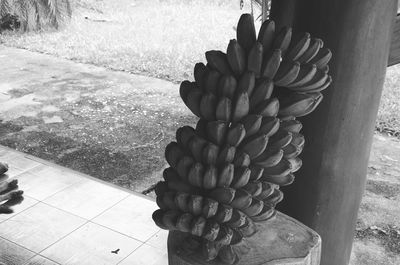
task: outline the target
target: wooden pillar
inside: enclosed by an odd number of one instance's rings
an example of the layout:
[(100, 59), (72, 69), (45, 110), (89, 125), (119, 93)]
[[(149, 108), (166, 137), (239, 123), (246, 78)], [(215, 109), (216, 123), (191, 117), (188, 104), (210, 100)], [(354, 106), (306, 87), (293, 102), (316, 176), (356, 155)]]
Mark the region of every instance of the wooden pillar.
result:
[(276, 25), (276, 29), (278, 30), (284, 26), (292, 26), (293, 21), (294, 17), (296, 4), (297, 0), (272, 0), (271, 3), (271, 8), (270, 19), (275, 21)]
[(295, 30), (307, 31), (324, 40), (325, 46), (330, 48), (334, 55), (330, 65), (330, 72), (333, 78), (333, 83), (324, 93), (324, 100), (315, 112), (301, 120), (304, 125), (303, 132), (307, 141), (303, 155), (303, 167), (296, 175), (296, 182), (284, 189), (285, 199), (278, 207), (283, 212), (297, 219), (318, 232), (322, 239), (322, 256), (321, 265), (346, 265), (349, 260), (358, 210), (365, 186), (367, 167), (377, 113), (386, 70), (393, 24), (397, 7), (397, 0), (297, 0), (294, 26)]

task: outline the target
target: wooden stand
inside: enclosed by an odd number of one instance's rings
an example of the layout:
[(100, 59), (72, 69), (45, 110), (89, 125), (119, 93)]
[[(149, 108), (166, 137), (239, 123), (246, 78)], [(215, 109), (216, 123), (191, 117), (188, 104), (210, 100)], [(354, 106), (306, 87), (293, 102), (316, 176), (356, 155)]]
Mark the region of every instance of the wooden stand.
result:
[[(275, 264), (284, 265), (320, 265), (321, 240), (318, 234), (298, 221), (279, 212), (274, 219), (261, 223), (257, 224), (259, 232), (247, 240), (251, 248), (250, 252), (243, 256), (237, 265), (271, 265)], [(187, 235), (177, 231), (173, 231), (169, 233), (168, 242), (168, 249), (169, 265), (211, 265), (224, 264), (221, 262), (216, 261), (208, 262), (204, 261), (200, 252), (189, 256), (185, 256), (177, 251), (181, 243)]]

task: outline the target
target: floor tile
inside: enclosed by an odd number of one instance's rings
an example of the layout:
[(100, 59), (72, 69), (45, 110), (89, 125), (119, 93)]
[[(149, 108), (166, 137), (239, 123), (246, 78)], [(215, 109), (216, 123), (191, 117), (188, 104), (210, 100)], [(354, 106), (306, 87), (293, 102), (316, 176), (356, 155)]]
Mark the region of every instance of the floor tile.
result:
[(101, 183), (88, 179), (84, 179), (84, 180), (69, 187), (51, 197), (47, 198), (44, 202), (87, 219), (91, 219), (98, 215), (128, 195), (128, 193)]
[[(45, 169), (34, 174), (30, 173), (34, 170), (30, 170), (15, 177), (18, 179), (20, 188), (27, 195), (38, 200), (42, 200), (82, 180), (83, 179), (81, 176), (69, 174), (65, 174), (60, 170), (51, 170), (51, 167), (45, 166), (49, 169)], [(38, 167), (43, 168), (44, 166), (40, 166)]]
[(170, 231), (161, 229), (159, 232), (154, 235), (146, 242), (147, 244), (160, 249), (163, 250), (167, 250), (167, 244), (168, 234), (169, 232)]
[(37, 252), (42, 250), (68, 234), (86, 222), (86, 220), (49, 206), (42, 203), (38, 203), (32, 207), (9, 219), (0, 223), (0, 236), (18, 244), (31, 250)]
[[(61, 264), (70, 265), (107, 265), (116, 264), (131, 253), (142, 244), (140, 242), (128, 237), (96, 224), (92, 223), (88, 223), (83, 226), (52, 246), (41, 253), (43, 255)], [(119, 248), (118, 254), (111, 253)], [(141, 264), (146, 265), (146, 263)]]
[(158, 208), (155, 202), (149, 200), (135, 195), (131, 195), (126, 198), (113, 207), (94, 219), (93, 222), (98, 223), (105, 226), (127, 235), (142, 241), (146, 241), (152, 236), (160, 230), (154, 223), (151, 216), (154, 210)]
[(42, 164), (38, 162), (33, 160), (28, 157), (23, 156), (25, 155), (21, 155), (17, 154), (19, 155), (12, 155), (8, 158), (5, 158), (1, 161), (8, 163), (8, 164), (11, 169), (14, 167), (24, 171), (31, 169), (40, 165)]
[(17, 214), (38, 203), (38, 201), (34, 199), (27, 196), (24, 196), (24, 199), (21, 204), (13, 206), (12, 209), (15, 211), (11, 214), (0, 214), (0, 222), (1, 222), (12, 217)]
[(0, 238), (0, 264), (11, 265), (20, 265), (35, 255), (36, 254), (26, 249), (8, 241), (2, 238)]
[(23, 265), (58, 265), (58, 263), (52, 261), (39, 255), (37, 255), (31, 259), (26, 263)]
[(165, 251), (164, 251), (146, 244), (144, 244), (136, 250), (119, 264), (120, 265), (168, 265), (168, 258), (166, 249)]

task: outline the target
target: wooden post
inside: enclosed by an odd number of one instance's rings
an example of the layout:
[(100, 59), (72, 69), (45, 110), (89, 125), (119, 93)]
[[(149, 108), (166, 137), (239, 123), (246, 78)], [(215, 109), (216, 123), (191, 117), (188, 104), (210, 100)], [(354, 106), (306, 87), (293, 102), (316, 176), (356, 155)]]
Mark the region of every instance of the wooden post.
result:
[[(320, 259), (321, 241), (319, 235), (296, 220), (290, 217), (278, 212), (276, 218), (263, 222), (257, 224), (259, 232), (247, 239), (250, 249), (248, 253), (241, 257), (241, 260), (234, 265), (274, 265), (278, 264), (283, 265), (319, 265)], [(177, 231), (171, 231), (168, 238), (168, 253), (169, 265), (215, 265), (224, 264), (215, 260), (211, 262), (206, 262), (199, 251), (189, 255), (179, 252), (180, 245), (188, 234)]]
[(305, 149), (303, 155), (303, 167), (296, 175), (295, 183), (283, 189), (285, 196), (284, 201), (278, 205), (279, 209), (317, 231), (322, 237), (322, 254), (321, 265), (347, 265), (350, 256), (358, 210), (365, 186), (368, 160), (387, 64), (393, 24), (397, 7), (397, 0), (385, 0), (381, 1), (371, 0), (297, 0), (294, 28), (297, 30), (310, 32), (312, 36), (320, 37), (333, 52), (333, 59), (330, 64), (333, 83), (324, 93), (324, 100), (315, 112), (301, 120), (304, 126), (303, 132), (306, 139)]
[(284, 26), (292, 26), (295, 12), (296, 4), (297, 0), (272, 0), (271, 3), (271, 8), (270, 19), (274, 21), (276, 25), (276, 29), (278, 30)]

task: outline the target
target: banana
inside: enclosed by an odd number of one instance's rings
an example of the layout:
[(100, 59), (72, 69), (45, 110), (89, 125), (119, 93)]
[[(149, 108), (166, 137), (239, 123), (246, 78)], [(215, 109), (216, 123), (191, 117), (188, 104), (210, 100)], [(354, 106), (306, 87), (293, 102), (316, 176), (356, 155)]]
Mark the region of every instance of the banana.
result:
[(221, 51), (213, 50), (205, 52), (206, 59), (211, 68), (225, 75), (232, 75), (232, 72), (230, 68), (229, 63), (227, 59), (227, 55)]
[(206, 138), (207, 134), (206, 130), (208, 121), (203, 119), (199, 119), (196, 125), (195, 130), (196, 133), (199, 137)]
[(287, 175), (291, 173), (292, 169), (292, 165), (291, 164), (288, 160), (284, 159), (283, 159), (276, 165), (271, 167), (265, 168), (264, 169), (263, 176), (260, 178), (263, 180), (269, 176), (276, 177), (282, 177)]
[(307, 32), (303, 34), (303, 36), (297, 41), (292, 41), (292, 43), (295, 43), (289, 49), (285, 56), (287, 60), (295, 61), (304, 54), (307, 50), (310, 44), (310, 34)]
[(218, 91), (217, 91), (220, 78), (221, 78), (221, 74), (218, 71), (214, 70), (210, 70), (206, 77), (205, 84), (205, 90), (206, 94), (208, 92), (213, 94), (216, 95)]
[(203, 204), (202, 215), (207, 219), (212, 217), (216, 215), (218, 208), (219, 203), (216, 201), (212, 199), (208, 198), (204, 198), (203, 200)]
[[(202, 254), (206, 260), (207, 261), (211, 261), (217, 258), (219, 251), (221, 247), (214, 242), (212, 241), (206, 240), (202, 245)], [(204, 230), (207, 230), (207, 227), (208, 223), (206, 225), (206, 229)], [(218, 227), (218, 232), (219, 230), (219, 225)], [(217, 223), (216, 225), (218, 225)]]
[(187, 80), (185, 80), (180, 84), (180, 88), (179, 90), (180, 96), (184, 102), (185, 102), (189, 93), (192, 89), (197, 89), (195, 84)]
[(182, 179), (186, 179), (190, 169), (194, 163), (194, 161), (192, 157), (184, 155), (179, 161), (177, 165), (176, 170), (178, 174)]
[(291, 90), (297, 92), (308, 92), (313, 90), (318, 89), (324, 85), (327, 81), (329, 76), (325, 73), (319, 70), (318, 69), (312, 79), (308, 82), (300, 86), (295, 86), (288, 88)]
[(192, 111), (192, 113), (199, 117), (201, 117), (200, 112), (200, 103), (202, 99), (203, 95), (202, 91), (201, 91), (198, 89), (191, 89), (188, 93), (186, 97), (186, 100), (184, 100), (185, 105)]
[(178, 210), (178, 206), (175, 203), (175, 192), (169, 191), (164, 194), (161, 199), (162, 199), (162, 203), (166, 208), (167, 209), (174, 210)]
[(237, 84), (238, 86), (236, 79), (231, 75), (225, 75), (220, 78), (218, 86), (218, 96), (221, 97), (227, 97), (231, 100), (234, 96), (236, 90)]
[(204, 147), (203, 152), (203, 160), (204, 164), (210, 165), (214, 165), (216, 164), (219, 152), (219, 147), (216, 145), (212, 143), (209, 143)]
[(260, 214), (257, 215), (252, 217), (251, 219), (255, 222), (259, 222), (268, 220), (272, 218), (276, 215), (276, 210), (268, 205), (264, 204), (264, 207)]
[(234, 208), (233, 209), (232, 215), (231, 219), (225, 224), (232, 228), (237, 228), (244, 225), (246, 223), (246, 219), (249, 218), (242, 212), (241, 211)]
[(302, 134), (298, 133), (292, 133), (292, 137), (291, 144), (292, 144), (300, 148), (303, 148), (305, 143), (305, 138)]
[(242, 14), (239, 20), (237, 27), (237, 40), (241, 47), (248, 53), (253, 46), (256, 41), (256, 33), (255, 29), (253, 16), (250, 14)]
[(165, 210), (169, 209), (167, 205), (165, 204), (163, 200), (164, 194), (161, 196), (157, 196), (156, 199), (156, 203), (159, 208), (163, 210)]
[(202, 237), (208, 241), (215, 241), (215, 240), (217, 237), (220, 229), (220, 225), (216, 222), (210, 219), (209, 218), (206, 223), (205, 229), (204, 229)]
[(155, 189), (155, 193), (157, 196), (161, 196), (170, 189), (168, 189), (168, 184), (164, 181), (160, 181), (156, 184)]
[(316, 93), (302, 94), (296, 93), (292, 93), (289, 97), (284, 99), (281, 103), (282, 107), (279, 111), (279, 115), (284, 117), (289, 116), (299, 117), (307, 115), (315, 109), (321, 101), (323, 97), (321, 93), (317, 92)]
[(250, 71), (254, 72), (256, 77), (260, 77), (261, 67), (262, 67), (263, 55), (263, 47), (261, 43), (257, 42), (255, 42), (255, 43), (249, 52), (248, 57), (247, 63), (247, 67), (248, 71)]
[(196, 162), (202, 162), (202, 154), (203, 150), (207, 143), (207, 141), (200, 137), (196, 135), (190, 139), (190, 140), (188, 144), (188, 148)]
[(273, 193), (265, 199), (264, 200), (264, 205), (270, 206), (271, 207), (275, 207), (276, 205), (277, 204), (282, 201), (283, 197), (283, 193), (278, 189), (275, 189)]
[(266, 135), (262, 134), (261, 135), (257, 134), (245, 139), (241, 144), (239, 148), (249, 155), (250, 159), (256, 158), (257, 157), (264, 151), (267, 146), (268, 140), (269, 139)]
[[(232, 188), (237, 189), (244, 187), (249, 181), (251, 172), (248, 167), (239, 167), (241, 168), (236, 168), (234, 171), (234, 175), (231, 186)], [(237, 193), (236, 194), (237, 196)]]
[(250, 218), (246, 218), (246, 223), (242, 226), (238, 228), (238, 230), (243, 236), (244, 237), (251, 237), (253, 235), (257, 232), (257, 227), (253, 221)]
[(279, 119), (278, 119), (274, 117), (269, 117), (267, 116), (262, 118), (262, 123), (258, 133), (261, 133), (266, 135), (269, 137), (270, 137), (275, 134), (278, 130), (280, 125)]
[(192, 193), (199, 193), (199, 189), (192, 186), (181, 180), (172, 180), (167, 182), (168, 188), (170, 190), (183, 192), (191, 194)]
[(232, 120), (233, 122), (237, 122), (247, 115), (248, 115), (250, 106), (249, 103), (249, 97), (247, 93), (248, 92), (241, 92), (237, 97), (234, 103), (234, 106), (232, 116)]
[(240, 78), (238, 83), (236, 91), (237, 91), (237, 94), (245, 92), (247, 92), (248, 95), (252, 95), (252, 93), (255, 87), (255, 73), (251, 72), (245, 72)]
[(218, 258), (225, 264), (235, 264), (238, 260), (239, 258), (237, 254), (232, 247), (233, 246), (227, 245), (223, 245), (219, 251)]
[(239, 151), (238, 153), (237, 151), (233, 162), (236, 168), (237, 167), (248, 167), (250, 165), (251, 161), (250, 156), (246, 153), (242, 151)]
[(281, 160), (284, 154), (284, 150), (283, 152), (280, 148), (267, 148), (262, 154), (253, 161), (254, 164), (261, 167), (271, 167), (277, 165)]
[(262, 183), (258, 181), (250, 181), (243, 187), (241, 188), (251, 194), (252, 197), (255, 197), (261, 194), (262, 190)]
[(234, 198), (235, 196), (235, 190), (231, 188), (223, 188), (219, 187), (213, 190), (209, 193), (209, 197), (221, 203), (228, 204), (230, 204)]
[(309, 93), (319, 92), (325, 90), (332, 82), (332, 78), (333, 77), (329, 76), (328, 77), (324, 84), (321, 86), (317, 88), (306, 91)]
[(195, 134), (195, 132), (193, 128), (189, 126), (185, 126), (178, 128), (176, 132), (176, 137), (178, 145), (183, 148), (187, 148), (190, 140)]
[(215, 144), (220, 145), (222, 144), (225, 139), (226, 133), (228, 129), (228, 123), (224, 121), (218, 120), (216, 121), (212, 121), (207, 124), (207, 135), (209, 140)]
[(232, 163), (234, 159), (236, 151), (236, 147), (227, 145), (226, 144), (220, 152), (217, 159), (217, 164), (220, 165), (226, 163)]
[(218, 177), (217, 186), (220, 187), (229, 187), (231, 184), (234, 178), (234, 172), (235, 174), (234, 165), (232, 164), (226, 164), (221, 170), (219, 173)]
[(265, 78), (268, 78), (272, 80), (275, 76), (280, 66), (282, 59), (282, 52), (279, 48), (269, 52), (264, 56), (264, 63), (262, 67), (262, 72), (261, 76)]
[(174, 142), (172, 142), (168, 144), (165, 149), (165, 157), (167, 161), (170, 166), (176, 168), (179, 161), (184, 155), (184, 151), (179, 147), (178, 143)]
[(180, 212), (171, 210), (169, 211), (163, 212), (162, 217), (162, 222), (165, 227), (169, 230), (176, 230), (177, 228), (176, 226), (177, 220), (180, 216)]
[(280, 104), (277, 98), (273, 98), (264, 100), (261, 103), (260, 102), (254, 110), (253, 112), (260, 115), (264, 117), (274, 117), (278, 114), (279, 110), (279, 106)]
[(286, 86), (290, 89), (292, 87), (300, 87), (310, 82), (315, 76), (317, 72), (317, 68), (316, 65), (315, 65), (303, 64), (305, 65), (301, 65), (299, 73), (297, 77), (293, 82)]
[(233, 230), (230, 228), (226, 226), (220, 226), (220, 229), (217, 237), (215, 240), (216, 243), (220, 245), (229, 245), (233, 236)]
[(262, 191), (259, 195), (254, 198), (262, 201), (270, 196), (274, 192), (275, 188), (273, 185), (273, 184), (263, 181), (262, 182)]
[(203, 119), (208, 120), (215, 120), (216, 108), (217, 103), (217, 99), (215, 95), (211, 93), (210, 93), (203, 95), (200, 102), (200, 115)]
[(205, 81), (209, 71), (206, 66), (203, 63), (199, 62), (201, 63), (196, 63), (194, 69), (194, 78), (197, 85), (201, 90), (205, 91), (206, 87), (205, 85)]
[(289, 120), (287, 121), (282, 121), (280, 124), (280, 128), (281, 130), (293, 133), (299, 133), (302, 128), (302, 125), (300, 121), (296, 120)]
[(278, 70), (275, 77), (274, 78), (274, 82), (276, 86), (286, 86), (295, 81), (298, 76), (300, 69), (300, 63), (291, 61), (291, 62), (286, 61), (281, 64), (281, 66)]
[(302, 149), (302, 148), (290, 143), (290, 144), (282, 148), (283, 152), (283, 156), (287, 159), (288, 159), (296, 157), (301, 153)]
[(302, 64), (307, 63), (313, 59), (318, 53), (323, 44), (320, 39), (311, 38), (310, 43), (308, 49), (296, 60), (298, 61)]
[(328, 73), (329, 71), (329, 65), (326, 65), (322, 67), (318, 70), (320, 70), (325, 73)]
[(157, 210), (153, 212), (152, 217), (153, 221), (155, 222), (157, 226), (163, 229), (169, 229), (163, 224), (163, 220), (162, 219), (164, 215), (164, 211), (161, 209), (157, 209)]
[(259, 179), (262, 175), (264, 169), (262, 169), (264, 168), (253, 164), (249, 166), (249, 168), (251, 172), (250, 176), (250, 180), (255, 181)]
[(280, 176), (268, 176), (262, 177), (262, 180), (265, 181), (281, 186), (285, 186), (290, 184), (293, 183), (294, 179), (294, 175), (292, 174), (286, 174), (288, 175)]
[(206, 224), (206, 220), (205, 218), (201, 216), (198, 216), (194, 218), (191, 224), (191, 234), (199, 237), (202, 236), (203, 233), (205, 229)]
[(244, 72), (246, 69), (246, 53), (243, 49), (235, 39), (231, 39), (227, 48), (227, 59), (229, 63), (230, 67), (236, 76), (241, 76)]
[(169, 168), (164, 169), (163, 173), (163, 177), (166, 182), (172, 181), (176, 181), (180, 180), (180, 176), (178, 174), (172, 167), (167, 167)]
[(187, 212), (189, 211), (188, 202), (189, 204), (190, 194), (182, 192), (177, 192), (174, 199), (175, 204), (176, 204), (178, 209), (183, 212)]
[(203, 179), (203, 183), (202, 187), (207, 190), (213, 189), (216, 188), (218, 179), (218, 175), (217, 170), (215, 167), (211, 166), (209, 167), (208, 167), (204, 174)]
[(244, 213), (250, 217), (258, 215), (263, 209), (264, 203), (262, 200), (259, 200), (254, 198), (253, 200), (252, 198), (252, 202), (251, 204), (248, 208), (244, 209), (243, 210)]
[(189, 199), (188, 206), (189, 211), (187, 211), (195, 216), (202, 214), (203, 204), (203, 197), (199, 195), (191, 195)]
[(217, 120), (226, 121), (228, 121), (228, 123), (231, 119), (232, 107), (232, 103), (230, 99), (226, 97), (222, 97), (218, 102), (217, 106), (216, 107), (216, 111), (215, 115)]
[(277, 34), (274, 40), (273, 44), (273, 48), (278, 49), (279, 49), (283, 52), (281, 53), (285, 53), (289, 46), (291, 41), (292, 33), (292, 28), (288, 27), (283, 27)]
[(271, 79), (267, 78), (264, 78), (260, 80), (260, 81), (256, 86), (250, 98), (250, 109), (254, 109), (258, 104), (264, 100), (269, 99), (271, 96), (274, 88), (274, 84)]
[(275, 35), (275, 22), (271, 20), (267, 20), (263, 22), (259, 31), (258, 37), (257, 41), (261, 43), (264, 51), (268, 51), (271, 49), (272, 45)]
[(233, 213), (233, 209), (231, 206), (222, 204), (219, 204), (217, 212), (214, 218), (219, 223), (225, 223), (229, 221), (232, 217)]
[(242, 189), (237, 189), (233, 200), (230, 204), (233, 208), (238, 209), (244, 209), (248, 208), (251, 204), (252, 200), (252, 198), (251, 194), (246, 191)]
[(250, 114), (252, 115), (248, 115), (241, 121), (239, 122), (244, 126), (246, 134), (245, 137), (248, 137), (253, 135), (258, 132), (261, 126), (262, 122), (262, 116), (260, 115)]
[(293, 134), (290, 132), (280, 130), (280, 131), (270, 138), (270, 144), (268, 147), (275, 150), (278, 149), (282, 148), (288, 145), (291, 141), (293, 137)]
[(228, 131), (226, 139), (227, 144), (231, 146), (237, 146), (241, 143), (244, 138), (246, 134), (246, 132), (243, 124), (239, 123), (238, 123), (233, 127), (231, 127)]
[(291, 166), (291, 172), (293, 173), (297, 171), (301, 168), (302, 164), (302, 160), (298, 157), (294, 157), (294, 158), (287, 159), (288, 163), (289, 162)]
[(191, 167), (188, 173), (187, 179), (190, 184), (196, 187), (202, 187), (203, 185), (203, 178), (205, 170), (202, 164), (197, 162)]
[(324, 48), (320, 50), (320, 52), (309, 62), (316, 65), (318, 69), (320, 69), (327, 65), (332, 57), (332, 54), (329, 48)]
[(189, 213), (182, 213), (177, 219), (176, 226), (177, 230), (181, 231), (186, 233), (191, 232), (191, 224), (193, 220), (193, 216)]

